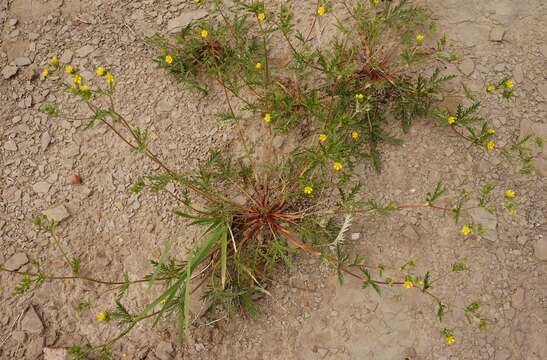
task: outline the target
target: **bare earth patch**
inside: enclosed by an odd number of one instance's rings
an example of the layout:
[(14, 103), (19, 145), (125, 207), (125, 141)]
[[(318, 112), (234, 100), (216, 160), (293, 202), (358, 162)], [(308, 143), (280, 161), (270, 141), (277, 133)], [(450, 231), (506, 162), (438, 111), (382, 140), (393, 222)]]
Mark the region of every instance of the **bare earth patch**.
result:
[[(240, 320), (210, 324), (198, 321), (187, 344), (179, 345), (172, 324), (142, 324), (117, 349), (121, 359), (311, 359), (432, 360), (448, 359), (543, 360), (547, 353), (547, 180), (547, 152), (537, 154), (535, 175), (514, 177), (514, 168), (497, 157), (459, 142), (444, 129), (426, 126), (425, 120), (414, 125), (402, 146), (386, 148), (383, 173), (362, 179), (371, 192), (384, 194), (386, 199), (416, 202), (441, 179), (454, 189), (474, 183), (477, 188), (490, 181), (517, 190), (521, 206), (515, 217), (489, 219), (494, 225), (492, 237), (463, 240), (449, 218), (426, 210), (403, 212), (387, 218), (367, 216), (351, 229), (351, 247), (376, 264), (415, 259), (419, 269), (440, 269), (459, 259), (465, 259), (473, 271), (444, 286), (447, 301), (460, 308), (480, 297), (484, 316), (491, 321), (490, 330), (483, 332), (466, 326), (462, 318), (448, 312), (448, 318), (462, 330), (455, 345), (448, 348), (441, 343), (433, 309), (426, 299), (413, 295), (384, 292), (382, 298), (349, 279), (340, 287), (332, 271), (312, 259), (296, 258), (294, 268), (281, 276), (257, 321)], [(236, 132), (227, 124), (218, 122), (213, 115), (222, 110), (216, 98), (198, 98), (178, 85), (152, 62), (153, 52), (141, 39), (157, 32), (167, 34), (170, 21), (196, 9), (187, 1), (44, 1), (16, 0), (0, 3), (0, 263), (16, 270), (30, 269), (30, 259), (36, 259), (52, 268), (62, 268), (62, 262), (48, 258), (49, 239), (35, 233), (27, 219), (46, 210), (61, 219), (62, 242), (81, 255), (84, 268), (108, 277), (125, 272), (137, 278), (148, 273), (150, 256), (157, 258), (166, 239), (174, 238), (181, 258), (194, 234), (179, 231), (169, 197), (151, 194), (133, 195), (127, 190), (135, 179), (153, 169), (153, 165), (138, 165), (121, 144), (102, 136), (103, 127), (84, 131), (85, 122), (52, 121), (35, 110), (39, 103), (54, 96), (40, 86), (37, 73), (53, 53), (92, 74), (98, 64), (114, 65), (126, 100), (117, 105), (140, 125), (150, 129), (153, 145), (167, 162), (183, 169), (205, 159), (209, 146), (228, 147)], [(547, 137), (547, 5), (542, 0), (424, 0), (438, 19), (438, 28), (454, 41), (461, 60), (446, 70), (467, 77), (467, 84), (483, 101), (482, 114), (495, 124), (500, 145), (516, 132)], [(96, 341), (115, 334), (116, 329), (95, 323), (95, 315), (110, 297), (100, 288), (84, 283), (49, 283), (16, 299), (11, 294), (20, 278), (0, 272), (0, 359), (62, 359), (62, 352), (53, 349), (87, 340)], [(483, 86), (504, 76), (512, 77), (518, 90), (512, 102), (486, 97)], [(142, 305), (150, 294), (146, 291), (130, 293), (130, 306)], [(314, 13), (315, 1), (297, 2), (304, 12)], [(81, 177), (81, 184), (71, 185), (72, 175)]]

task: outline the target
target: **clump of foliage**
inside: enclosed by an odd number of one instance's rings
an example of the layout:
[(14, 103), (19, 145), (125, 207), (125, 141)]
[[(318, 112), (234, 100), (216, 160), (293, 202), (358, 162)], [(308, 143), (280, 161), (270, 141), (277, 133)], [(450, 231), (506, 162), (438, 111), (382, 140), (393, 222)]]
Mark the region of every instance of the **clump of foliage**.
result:
[[(414, 261), (403, 264), (399, 274), (387, 275), (383, 268), (370, 268), (361, 256), (351, 254), (345, 249), (346, 232), (357, 217), (369, 213), (389, 214), (403, 209), (424, 208), (452, 213), (456, 224), (460, 223), (463, 212), (477, 206), (487, 207), (493, 187), (476, 194), (463, 192), (452, 206), (439, 206), (439, 199), (447, 193), (441, 182), (417, 204), (403, 204), (363, 198), (360, 193), (361, 185), (354, 171), (355, 165), (364, 162), (381, 171), (383, 145), (402, 142), (388, 130), (397, 122), (406, 133), (416, 119), (426, 118), (442, 124), (462, 138), (489, 151), (495, 150), (495, 130), (478, 114), (479, 103), (475, 101), (445, 110), (437, 100), (451, 76), (441, 74), (442, 63), (458, 58), (446, 50), (446, 39), (435, 40), (435, 26), (426, 10), (407, 1), (343, 1), (336, 7), (329, 2), (319, 2), (310, 29), (301, 30), (296, 26), (294, 11), (288, 4), (272, 10), (262, 2), (237, 0), (235, 8), (227, 9), (221, 1), (213, 1), (209, 20), (188, 25), (173, 38), (155, 37), (147, 40), (158, 50), (157, 64), (201, 96), (223, 96), (226, 110), (218, 114), (220, 121), (233, 122), (243, 153), (212, 149), (209, 158), (191, 173), (172, 168), (155, 154), (146, 130), (133, 125), (115, 106), (116, 80), (110, 68), (101, 65), (96, 71), (102, 82), (89, 83), (68, 63), (63, 70), (55, 56), (42, 75), (55, 81), (81, 101), (89, 111), (87, 127), (106, 126), (132, 150), (160, 166), (160, 171), (135, 182), (130, 191), (137, 194), (147, 189), (166, 192), (177, 202), (176, 214), (190, 226), (203, 226), (204, 234), (182, 262), (176, 261), (166, 252), (153, 262), (150, 274), (144, 278), (107, 281), (81, 275), (79, 259), (72, 259), (59, 246), (73, 276), (53, 276), (37, 267), (37, 272), (25, 272), (16, 293), (20, 294), (46, 281), (76, 279), (119, 287), (114, 309), (99, 312), (96, 320), (117, 322), (123, 329), (119, 336), (98, 345), (73, 346), (70, 351), (77, 359), (96, 354), (108, 359), (110, 346), (124, 336), (140, 321), (153, 318), (155, 322), (175, 317), (181, 335), (188, 330), (190, 315), (189, 298), (202, 288), (209, 317), (242, 312), (252, 316), (258, 311), (260, 299), (268, 294), (268, 285), (280, 266), (290, 266), (295, 252), (303, 252), (332, 266), (341, 280), (348, 276), (359, 280), (363, 287), (380, 292), (383, 286), (417, 290), (430, 297), (437, 306), (437, 317), (442, 321), (448, 306), (433, 290), (434, 283), (445, 278), (446, 274), (416, 273)], [(130, 312), (122, 303), (127, 288), (144, 283), (163, 283), (163, 289), (150, 304), (136, 312)], [(478, 314), (478, 301), (463, 309), (466, 319), (484, 328), (488, 322)], [(294, 136), (300, 145), (294, 150), (277, 149), (273, 144), (274, 136)], [(498, 84), (487, 87), (488, 92), (502, 91), (506, 99), (513, 95), (513, 82), (505, 79)], [(37, 217), (34, 225), (49, 233), (58, 245), (56, 224)], [(507, 154), (515, 153), (530, 162), (529, 154), (519, 139)], [(481, 224), (462, 224), (462, 236), (482, 232)], [(249, 126), (260, 132), (260, 143), (251, 143), (244, 133)], [(49, 103), (40, 109), (51, 116), (68, 116)], [(516, 211), (515, 192), (505, 192), (507, 210)], [(440, 332), (448, 345), (456, 341), (453, 329), (443, 328)], [(469, 270), (465, 262), (455, 262), (447, 273)], [(176, 192), (170, 191), (169, 183), (176, 186)]]

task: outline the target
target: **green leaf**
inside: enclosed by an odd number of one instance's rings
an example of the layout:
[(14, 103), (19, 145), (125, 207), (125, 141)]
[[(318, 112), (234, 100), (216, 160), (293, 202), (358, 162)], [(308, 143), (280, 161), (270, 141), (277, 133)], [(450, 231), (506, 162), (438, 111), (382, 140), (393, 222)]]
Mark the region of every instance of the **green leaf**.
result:
[(445, 313), (446, 307), (446, 305), (439, 301), (438, 304), (437, 316), (440, 322), (443, 318)]
[(427, 203), (430, 204), (434, 203), (437, 200), (446, 192), (446, 188), (443, 186), (442, 181), (439, 181), (436, 186), (433, 192), (428, 192), (426, 198)]

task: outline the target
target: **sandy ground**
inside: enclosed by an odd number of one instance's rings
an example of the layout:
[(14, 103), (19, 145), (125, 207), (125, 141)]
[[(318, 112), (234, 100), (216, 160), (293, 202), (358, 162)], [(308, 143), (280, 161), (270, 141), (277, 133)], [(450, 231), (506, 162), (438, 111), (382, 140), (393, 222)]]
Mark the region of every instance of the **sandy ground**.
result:
[[(465, 258), (473, 271), (451, 277), (436, 289), (452, 307), (442, 325), (435, 318), (435, 304), (415, 292), (384, 292), (381, 297), (350, 280), (341, 287), (328, 269), (314, 260), (296, 258), (294, 267), (279, 277), (257, 320), (236, 319), (211, 325), (196, 320), (192, 336), (184, 346), (176, 342), (173, 324), (164, 323), (152, 329), (146, 322), (115, 348), (115, 359), (314, 359), (419, 360), (509, 359), (544, 360), (547, 353), (547, 252), (546, 197), (547, 153), (538, 153), (535, 176), (518, 175), (518, 164), (460, 142), (447, 129), (423, 120), (414, 126), (401, 147), (385, 147), (384, 171), (378, 175), (362, 169), (367, 192), (376, 197), (416, 203), (442, 179), (455, 194), (461, 188), (475, 189), (490, 181), (498, 185), (495, 194), (499, 199), (507, 187), (517, 190), (520, 209), (514, 218), (501, 213), (490, 220), (496, 229), (490, 238), (476, 237), (464, 242), (448, 216), (424, 210), (401, 213), (390, 217), (363, 217), (353, 229), (352, 249), (365, 255), (370, 262), (396, 268), (411, 257), (421, 270), (443, 271), (453, 262)], [(63, 265), (45, 237), (34, 232), (28, 222), (29, 217), (62, 204), (71, 215), (60, 226), (63, 245), (82, 258), (84, 272), (95, 273), (110, 279), (119, 278), (124, 271), (134, 278), (148, 273), (150, 256), (157, 258), (166, 239), (174, 238), (181, 257), (193, 234), (182, 230), (171, 212), (173, 203), (161, 194), (130, 195), (128, 188), (135, 179), (154, 170), (152, 165), (131, 155), (101, 127), (83, 131), (84, 123), (49, 119), (35, 110), (43, 100), (67, 101), (33, 76), (54, 53), (90, 73), (99, 63), (114, 66), (121, 92), (118, 103), (124, 113), (152, 131), (154, 148), (172, 165), (183, 169), (203, 161), (210, 146), (224, 147), (233, 140), (233, 131), (212, 116), (221, 109), (215, 98), (198, 99), (153, 65), (151, 49), (142, 43), (142, 37), (165, 32), (169, 22), (194, 7), (189, 1), (40, 0), (4, 0), (0, 4), (0, 262), (21, 270), (30, 269), (30, 259), (37, 259), (48, 267), (62, 271)], [(547, 136), (547, 4), (540, 0), (427, 0), (441, 31), (451, 39), (462, 59), (446, 71), (457, 75), (483, 102), (482, 114), (496, 126), (498, 145), (505, 145), (514, 133)], [(97, 311), (112, 304), (112, 296), (102, 288), (80, 283), (51, 283), (16, 299), (10, 295), (19, 278), (0, 273), (0, 359), (41, 359), (45, 348), (57, 348), (88, 339), (94, 343), (116, 333), (116, 329), (93, 321)], [(484, 95), (484, 84), (510, 75), (515, 81), (516, 97), (510, 101)], [(460, 308), (481, 298), (483, 316), (491, 321), (489, 329), (483, 332), (465, 323)], [(444, 326), (455, 327), (457, 342), (451, 347), (444, 345), (438, 331)], [(142, 289), (129, 294), (128, 306), (141, 306), (150, 293)], [(84, 184), (73, 188), (68, 178), (77, 173)], [(315, 3), (307, 0), (302, 6), (312, 12)], [(78, 303), (89, 303), (89, 309), (76, 310)]]

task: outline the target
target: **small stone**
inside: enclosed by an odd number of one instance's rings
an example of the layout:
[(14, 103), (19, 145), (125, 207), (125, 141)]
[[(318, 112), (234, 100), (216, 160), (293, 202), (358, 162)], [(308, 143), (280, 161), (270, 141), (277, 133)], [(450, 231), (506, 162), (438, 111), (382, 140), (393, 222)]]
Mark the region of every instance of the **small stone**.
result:
[(174, 349), (171, 343), (162, 341), (157, 344), (155, 351), (155, 355), (161, 360), (171, 360), (172, 358), (171, 354), (173, 353)]
[(544, 261), (547, 261), (547, 238), (545, 237), (544, 237), (537, 240), (534, 245), (534, 253), (537, 258)]
[(420, 236), (420, 234), (416, 231), (415, 227), (409, 224), (406, 224), (401, 230), (401, 234), (407, 239), (415, 242), (415, 241), (419, 240)]
[(513, 308), (517, 309), (521, 308), (524, 302), (525, 298), (525, 289), (521, 288), (518, 288), (512, 296), (511, 299), (511, 304)]
[(484, 232), (480, 235), (484, 238), (491, 241), (497, 241), (497, 230), (496, 232), (498, 222), (496, 216), (488, 211), (484, 207), (480, 207), (469, 210), (469, 212), (475, 224), (480, 224), (482, 227)]
[(273, 140), (273, 144), (274, 148), (279, 149), (281, 148), (285, 140), (285, 138), (286, 137), (277, 135), (278, 136), (275, 136)]
[(15, 271), (19, 270), (22, 266), (26, 265), (29, 261), (27, 256), (25, 253), (19, 252), (10, 257), (3, 266), (6, 269), (10, 271)]
[(25, 342), (26, 338), (26, 333), (18, 330), (13, 332), (11, 338), (17, 342), (17, 343), (22, 344)]
[(501, 27), (494, 27), (490, 32), (490, 33), (489, 37), (490, 41), (498, 42), (502, 42), (505, 34), (505, 29)]
[(60, 56), (59, 60), (61, 64), (67, 64), (71, 62), (74, 54), (75, 53), (71, 50), (65, 50), (61, 56)]
[(538, 85), (538, 92), (542, 95), (545, 100), (547, 100), (547, 84), (543, 84), (543, 83)]
[(513, 70), (513, 78), (517, 84), (522, 83), (524, 80), (524, 73), (521, 64), (517, 64)]
[(72, 175), (71, 177), (70, 175), (70, 183), (73, 185), (77, 185), (81, 184), (81, 180), (80, 176), (76, 175)]
[(17, 151), (18, 149), (17, 145), (14, 140), (9, 139), (4, 145), (4, 149), (8, 151)]
[(39, 358), (43, 353), (43, 349), (45, 341), (45, 338), (41, 336), (36, 336), (38, 337), (33, 337), (30, 342), (26, 347), (26, 354), (25, 359), (30, 360), (35, 360)]
[(80, 146), (76, 144), (74, 144), (69, 146), (68, 146), (61, 151), (62, 156), (68, 158), (74, 157), (80, 154)]
[(45, 151), (51, 142), (51, 137), (48, 132), (44, 132), (41, 136), (40, 141), (42, 151)]
[(471, 59), (467, 58), (462, 61), (462, 62), (459, 66), (460, 69), (464, 75), (468, 76), (472, 74), (474, 72), (475, 66), (474, 62)]
[(161, 113), (166, 113), (171, 111), (175, 105), (175, 99), (172, 97), (162, 97), (158, 102), (156, 105), (156, 111), (158, 114)]
[(2, 71), (2, 75), (4, 79), (8, 79), (16, 75), (17, 71), (18, 68), (16, 66), (8, 65), (7, 67), (6, 65)]
[(70, 359), (68, 355), (67, 350), (62, 348), (47, 348), (47, 347), (43, 349), (44, 360), (68, 360)]
[(499, 63), (494, 66), (494, 70), (497, 72), (504, 72), (505, 70), (505, 64), (503, 63)]
[(53, 220), (57, 222), (59, 222), (69, 217), (71, 215), (70, 214), (64, 205), (60, 205), (46, 210), (41, 213), (46, 216), (48, 219)]
[(351, 236), (351, 240), (356, 241), (360, 239), (361, 234), (359, 233), (352, 233)]
[(33, 190), (37, 193), (44, 194), (48, 192), (51, 186), (51, 184), (47, 182), (43, 181), (41, 181), (33, 185)]
[(95, 49), (95, 47), (91, 45), (86, 45), (76, 50), (76, 56), (82, 58), (87, 56), (92, 53)]
[(31, 64), (31, 60), (27, 57), (18, 57), (14, 59), (14, 61), (15, 65), (20, 67), (23, 66), (27, 66)]
[(42, 322), (40, 318), (36, 312), (33, 306), (30, 306), (23, 318), (21, 322), (21, 328), (24, 332), (35, 334), (39, 334), (43, 331), (44, 327)]
[(19, 21), (15, 18), (11, 18), (13, 19), (9, 19), (7, 22), (8, 25), (12, 27), (16, 26), (18, 22)]
[(180, 31), (192, 22), (203, 18), (208, 15), (207, 11), (201, 9), (198, 10), (186, 12), (179, 16), (168, 21), (167, 28), (167, 32), (174, 33)]

